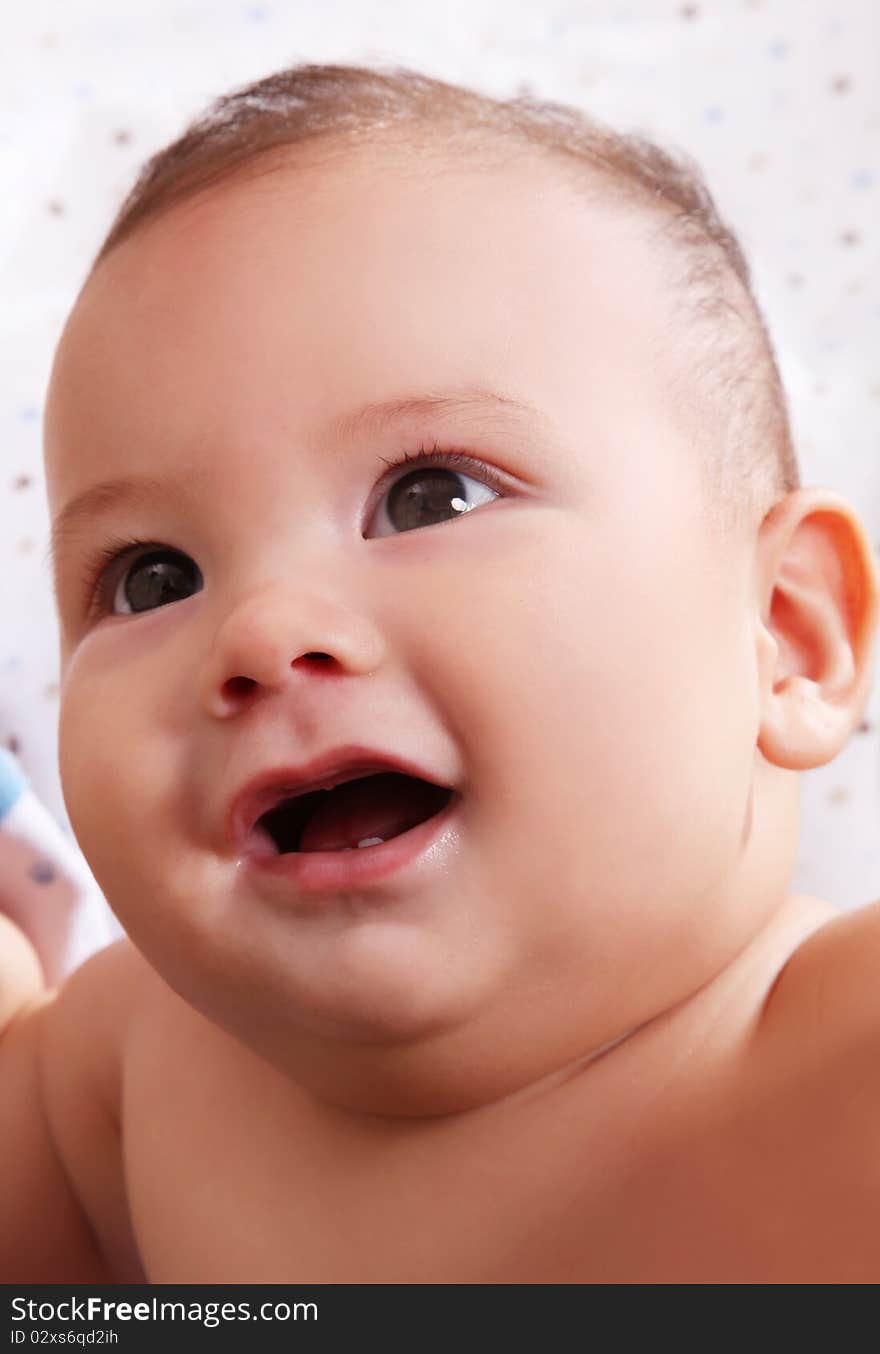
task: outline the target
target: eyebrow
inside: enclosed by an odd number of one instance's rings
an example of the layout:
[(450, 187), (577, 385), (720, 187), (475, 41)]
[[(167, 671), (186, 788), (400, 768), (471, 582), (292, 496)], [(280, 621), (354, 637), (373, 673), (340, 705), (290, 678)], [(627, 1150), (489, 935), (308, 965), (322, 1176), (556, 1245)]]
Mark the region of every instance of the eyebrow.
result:
[(45, 558), (57, 580), (59, 558), (71, 539), (81, 532), (90, 521), (100, 518), (124, 503), (134, 506), (144, 505), (167, 498), (170, 492), (169, 485), (152, 476), (128, 476), (100, 482), (91, 486), (68, 503), (53, 522)]
[(526, 415), (546, 423), (547, 417), (536, 405), (486, 387), (463, 387), (446, 392), (413, 394), (377, 403), (368, 403), (332, 421), (329, 432), (332, 437), (344, 440), (366, 432), (378, 432), (403, 418), (432, 416), (438, 418), (481, 413), (522, 416)]
[[(368, 432), (377, 433), (407, 418), (431, 417), (438, 419), (481, 413), (520, 418), (524, 415), (549, 427), (547, 415), (533, 404), (488, 388), (471, 386), (440, 393), (418, 393), (363, 405), (332, 420), (325, 431), (324, 438), (347, 441)], [(56, 576), (60, 555), (69, 542), (91, 521), (107, 514), (124, 503), (131, 506), (146, 505), (167, 498), (173, 490), (172, 486), (152, 476), (128, 476), (99, 482), (89, 487), (69, 502), (58, 514), (52, 525), (47, 560)]]

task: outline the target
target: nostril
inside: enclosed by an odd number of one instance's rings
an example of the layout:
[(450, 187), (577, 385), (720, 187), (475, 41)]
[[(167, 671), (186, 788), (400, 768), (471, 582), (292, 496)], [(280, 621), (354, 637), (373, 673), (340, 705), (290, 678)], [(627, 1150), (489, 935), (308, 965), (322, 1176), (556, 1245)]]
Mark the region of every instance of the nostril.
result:
[[(230, 699), (240, 698), (248, 695), (260, 684), (258, 680), (243, 675), (239, 675), (226, 680), (223, 685), (223, 695)], [(311, 652), (303, 655), (295, 661), (294, 666), (299, 663), (314, 663), (322, 667), (332, 664), (334, 660), (331, 655), (319, 652)]]
[(227, 680), (224, 686), (225, 693), (230, 696), (236, 696), (247, 695), (257, 684), (255, 680), (247, 677), (239, 676)]

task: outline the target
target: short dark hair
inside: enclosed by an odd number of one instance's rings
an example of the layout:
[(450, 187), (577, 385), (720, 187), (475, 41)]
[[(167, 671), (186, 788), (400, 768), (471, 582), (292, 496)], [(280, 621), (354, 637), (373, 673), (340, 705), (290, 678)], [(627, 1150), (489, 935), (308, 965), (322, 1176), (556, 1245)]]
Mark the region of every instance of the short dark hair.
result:
[(749, 268), (735, 233), (724, 223), (695, 162), (642, 136), (615, 132), (574, 107), (527, 96), (500, 99), (399, 66), (300, 64), (237, 89), (216, 100), (178, 138), (147, 161), (123, 203), (94, 262), (93, 269), (140, 226), (202, 190), (263, 165), (272, 152), (321, 143), (324, 156), (378, 140), (492, 156), (530, 146), (547, 155), (575, 186), (595, 190), (597, 179), (618, 196), (656, 215), (658, 241), (667, 244), (674, 318), (686, 318), (689, 342), (683, 343), (676, 397), (709, 408), (701, 466), (711, 522), (723, 529), (750, 529), (778, 499), (801, 484), (784, 391), (766, 324), (753, 293)]

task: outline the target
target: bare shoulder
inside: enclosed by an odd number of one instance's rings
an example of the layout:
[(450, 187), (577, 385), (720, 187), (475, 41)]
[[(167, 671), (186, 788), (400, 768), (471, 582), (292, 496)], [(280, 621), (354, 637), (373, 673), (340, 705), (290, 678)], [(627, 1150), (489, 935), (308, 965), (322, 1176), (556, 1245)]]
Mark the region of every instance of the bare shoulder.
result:
[(126, 1045), (132, 1023), (150, 983), (145, 965), (128, 942), (120, 942), (87, 961), (56, 993), (47, 993), (27, 1004), (9, 1025), (2, 1040), (3, 1124), (5, 1155), (0, 1173), (4, 1226), (0, 1247), (6, 1269), (22, 1280), (34, 1282), (140, 1279), (141, 1275), (128, 1224), (120, 1132), (121, 1092)]
[(131, 1281), (142, 1277), (130, 1226), (123, 1162), (122, 1124), (125, 1071), (134, 1031), (153, 998), (158, 978), (130, 942), (124, 939), (98, 953), (73, 974), (57, 997), (46, 1025), (42, 1056), (47, 1118), (62, 1161), (105, 1254), (112, 1256), (117, 1277)]
[(768, 1037), (795, 1041), (802, 1055), (812, 1050), (818, 1063), (874, 1053), (880, 1045), (880, 900), (847, 912), (839, 912), (809, 934), (787, 959), (768, 996), (763, 1013), (763, 1028)]
[(815, 901), (817, 925), (809, 921), (803, 938), (788, 952), (756, 1014), (752, 1031), (731, 1065), (732, 1076), (723, 1105), (723, 1152), (715, 1155), (728, 1162), (730, 1204), (736, 1217), (751, 1200), (741, 1264), (751, 1281), (841, 1283), (880, 1282), (880, 902), (845, 913), (828, 907), (823, 918), (819, 901)]
[(49, 1100), (62, 1106), (68, 1097), (98, 1099), (107, 1115), (118, 1118), (121, 1071), (132, 1024), (151, 987), (150, 969), (128, 940), (121, 940), (93, 956), (68, 978), (44, 1013), (45, 1027), (42, 1038), (42, 1061)]
[(849, 912), (840, 913), (811, 933), (786, 962), (768, 998), (755, 1045), (752, 1086), (759, 1094), (750, 1098), (753, 1124), (780, 1183), (788, 1180), (785, 1208), (799, 1228), (799, 1240), (791, 1248), (818, 1282), (880, 1282), (880, 946), (880, 901)]

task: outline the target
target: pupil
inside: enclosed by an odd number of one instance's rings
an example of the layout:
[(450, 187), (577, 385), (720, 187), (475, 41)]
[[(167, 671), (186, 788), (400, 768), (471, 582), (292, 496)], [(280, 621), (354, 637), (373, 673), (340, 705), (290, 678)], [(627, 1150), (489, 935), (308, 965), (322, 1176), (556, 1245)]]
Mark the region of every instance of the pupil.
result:
[(388, 511), (389, 519), (396, 528), (403, 531), (448, 520), (467, 510), (467, 496), (460, 476), (448, 470), (438, 468), (430, 471), (418, 470), (405, 476), (395, 484), (389, 494)]
[(190, 567), (179, 557), (170, 556), (166, 553), (162, 555), (153, 555), (140, 560), (132, 569), (125, 583), (125, 598), (133, 612), (147, 610), (173, 602), (187, 596), (193, 591)]

